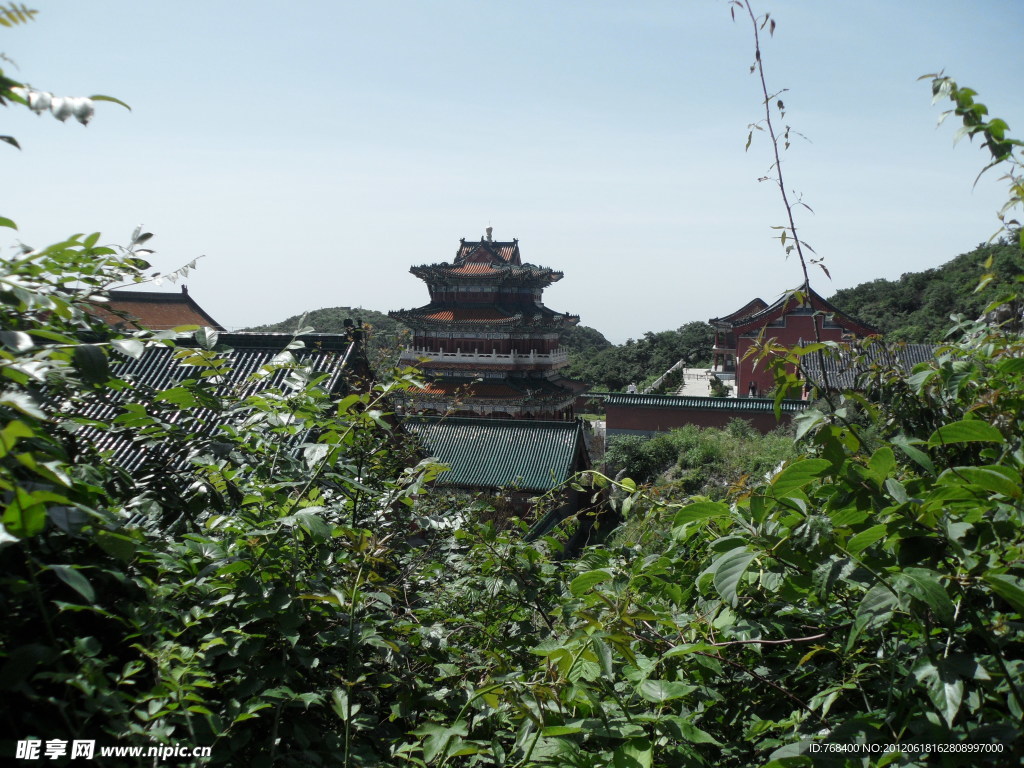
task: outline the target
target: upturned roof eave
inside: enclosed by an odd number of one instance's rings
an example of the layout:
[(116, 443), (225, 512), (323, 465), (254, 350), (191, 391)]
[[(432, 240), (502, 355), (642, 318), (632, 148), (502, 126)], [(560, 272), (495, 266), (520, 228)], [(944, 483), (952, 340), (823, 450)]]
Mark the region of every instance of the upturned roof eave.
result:
[[(762, 327), (799, 307), (792, 293), (788, 291), (774, 303), (756, 313), (731, 324), (730, 329), (736, 333), (744, 333), (753, 329)], [(832, 314), (838, 324), (855, 333), (865, 336), (877, 334), (878, 330), (847, 314), (823, 298), (811, 287), (808, 294), (808, 300), (813, 310)]]

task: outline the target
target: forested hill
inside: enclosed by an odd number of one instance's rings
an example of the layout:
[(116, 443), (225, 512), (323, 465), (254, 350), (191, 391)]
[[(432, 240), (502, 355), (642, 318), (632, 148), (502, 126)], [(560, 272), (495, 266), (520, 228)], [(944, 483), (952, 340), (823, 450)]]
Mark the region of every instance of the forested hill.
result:
[[(1013, 245), (1016, 234), (997, 243), (981, 245), (941, 266), (921, 272), (908, 272), (895, 281), (879, 279), (836, 292), (829, 300), (844, 311), (875, 327), (891, 338), (913, 342), (940, 341), (948, 328), (950, 315), (960, 314), (976, 319), (1014, 276), (1024, 273), (1019, 247)], [(974, 293), (980, 277), (986, 271), (996, 273), (997, 279), (980, 293)], [(992, 260), (991, 270), (984, 270), (983, 266), (990, 256)]]
[(311, 327), (318, 333), (343, 333), (345, 320), (358, 321), (369, 326), (372, 336), (395, 339), (402, 337), (408, 332), (403, 324), (380, 312), (359, 307), (333, 307), (309, 311), (304, 315), (296, 315), (279, 322), (245, 329), (246, 331), (293, 333), (302, 326)]

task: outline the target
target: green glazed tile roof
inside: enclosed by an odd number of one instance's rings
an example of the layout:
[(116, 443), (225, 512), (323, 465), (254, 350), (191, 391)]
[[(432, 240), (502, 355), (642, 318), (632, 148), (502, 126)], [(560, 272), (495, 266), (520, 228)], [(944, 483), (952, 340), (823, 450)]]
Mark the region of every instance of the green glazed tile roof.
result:
[[(743, 412), (772, 412), (774, 400), (764, 398), (721, 398), (686, 396), (635, 394), (609, 394), (604, 398), (605, 406), (622, 406), (646, 408), (668, 408), (713, 410)], [(808, 402), (797, 400), (783, 400), (781, 404), (781, 412), (790, 413), (802, 411), (808, 407)]]
[(547, 421), (415, 416), (402, 418), (402, 425), (419, 439), (425, 451), (452, 468), (438, 477), (439, 484), (459, 487), (492, 488), (516, 487), (524, 490), (543, 492), (566, 480), (576, 469), (575, 463), (582, 439), (582, 425), (575, 421)]

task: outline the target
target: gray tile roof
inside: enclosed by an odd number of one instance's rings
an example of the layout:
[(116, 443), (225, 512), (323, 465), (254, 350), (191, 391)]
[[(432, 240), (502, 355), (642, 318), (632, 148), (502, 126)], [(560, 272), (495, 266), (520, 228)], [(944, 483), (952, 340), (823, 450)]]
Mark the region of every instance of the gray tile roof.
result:
[[(128, 388), (103, 390), (70, 410), (76, 417), (115, 425), (124, 418), (128, 408), (156, 411), (152, 403), (159, 399), (159, 394), (189, 379), (201, 378), (205, 368), (195, 365), (200, 350), (191, 338), (178, 340), (176, 347), (150, 346), (137, 358), (119, 358), (112, 354), (110, 361), (113, 374), (129, 383)], [(294, 336), (288, 334), (224, 333), (219, 335), (218, 344), (228, 347), (214, 353), (228, 364), (210, 379), (210, 391), (216, 397), (230, 394), (232, 402), (239, 403), (247, 397), (281, 386), (289, 370), (282, 368), (264, 376), (253, 376), (267, 366), (284, 359), (280, 356)], [(108, 453), (113, 462), (131, 472), (147, 465), (181, 468), (187, 465), (187, 458), (159, 441), (149, 440), (136, 429), (106, 430), (69, 423), (68, 428), (99, 451)], [(310, 334), (298, 338), (306, 347), (291, 351), (297, 360), (327, 375), (320, 387), (336, 394), (347, 389), (344, 373), (358, 351), (359, 343), (339, 334)], [(221, 425), (234, 415), (197, 404), (178, 410), (160, 410), (160, 417), (193, 433), (198, 443), (217, 434)]]
[(881, 366), (893, 368), (905, 374), (909, 373), (918, 363), (934, 361), (937, 345), (928, 344), (890, 343), (875, 341), (862, 346), (845, 344), (835, 348), (824, 349), (821, 356), (814, 353), (803, 355), (801, 363), (801, 373), (808, 382), (820, 388), (827, 382), (829, 389), (852, 389), (858, 387), (858, 379), (874, 367)]

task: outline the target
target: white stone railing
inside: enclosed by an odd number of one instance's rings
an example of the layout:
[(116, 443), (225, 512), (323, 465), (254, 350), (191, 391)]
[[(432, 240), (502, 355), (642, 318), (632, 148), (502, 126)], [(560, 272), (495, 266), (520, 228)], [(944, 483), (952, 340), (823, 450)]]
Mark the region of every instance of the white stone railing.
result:
[(528, 353), (498, 353), (464, 352), (459, 349), (454, 352), (440, 352), (422, 348), (410, 347), (403, 351), (400, 359), (404, 362), (414, 362), (424, 359), (436, 362), (495, 364), (508, 364), (512, 365), (527, 364), (556, 364), (568, 361), (568, 352), (559, 349), (549, 353), (538, 353), (532, 350)]

